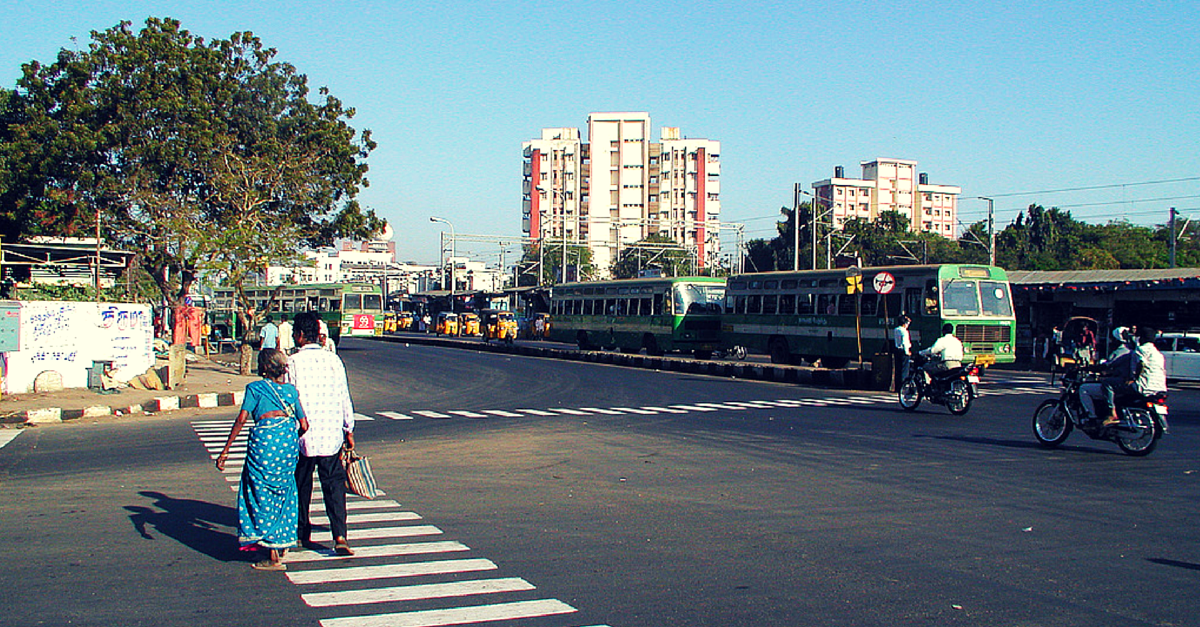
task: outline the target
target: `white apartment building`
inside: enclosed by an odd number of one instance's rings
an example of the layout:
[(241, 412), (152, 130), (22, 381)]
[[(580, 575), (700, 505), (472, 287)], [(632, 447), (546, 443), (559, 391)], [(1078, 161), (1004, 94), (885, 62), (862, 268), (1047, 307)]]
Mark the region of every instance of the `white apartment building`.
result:
[(962, 189), (956, 186), (929, 184), (927, 173), (917, 173), (917, 161), (899, 159), (878, 159), (861, 163), (862, 177), (857, 179), (845, 177), (843, 166), (836, 166), (834, 177), (813, 183), (813, 192), (819, 212), (832, 211), (824, 219), (839, 230), (849, 219), (877, 220), (882, 212), (892, 211), (908, 217), (910, 230), (930, 232), (949, 238), (957, 237), (957, 199)]
[(576, 128), (546, 128), (539, 140), (524, 142), (522, 230), (532, 238), (544, 240), (549, 247), (562, 242), (589, 247), (593, 262), (601, 276), (607, 276), (624, 248), (653, 235), (664, 235), (689, 249), (699, 270), (714, 264), (720, 253), (719, 230), (719, 141), (682, 138), (678, 128), (662, 128), (660, 144), (652, 141), (650, 116), (645, 112), (590, 113), (586, 144)]
[[(266, 285), (363, 282), (380, 283), (385, 281), (389, 292), (415, 293), (432, 289), (441, 270), (435, 265), (429, 266), (395, 262), (395, 243), (387, 240), (375, 240), (363, 242), (343, 241), (340, 249), (332, 250), (305, 251), (306, 264), (289, 267), (281, 266), (269, 266), (266, 273)], [(485, 273), (482, 269), (476, 269), (481, 279)]]

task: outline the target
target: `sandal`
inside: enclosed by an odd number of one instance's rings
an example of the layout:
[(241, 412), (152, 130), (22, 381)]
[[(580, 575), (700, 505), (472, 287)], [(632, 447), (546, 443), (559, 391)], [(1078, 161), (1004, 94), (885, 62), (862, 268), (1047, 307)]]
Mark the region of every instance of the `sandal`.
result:
[(273, 562), (269, 560), (261, 560), (263, 561), (256, 562), (251, 565), (253, 569), (257, 570), (272, 571), (286, 571), (286, 565), (280, 562)]

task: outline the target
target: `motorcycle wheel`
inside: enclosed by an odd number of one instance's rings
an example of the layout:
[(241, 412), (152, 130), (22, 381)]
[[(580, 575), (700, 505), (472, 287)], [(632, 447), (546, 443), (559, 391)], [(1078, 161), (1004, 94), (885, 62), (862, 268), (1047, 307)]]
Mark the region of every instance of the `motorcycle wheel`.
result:
[(963, 380), (955, 380), (950, 383), (949, 388), (945, 396), (947, 409), (954, 415), (962, 415), (968, 412), (972, 403), (972, 398), (968, 385)]
[(1073, 424), (1061, 406), (1060, 400), (1048, 400), (1040, 404), (1034, 413), (1032, 425), (1034, 434), (1040, 445), (1046, 448), (1053, 448), (1059, 446), (1070, 434), (1073, 428)]
[(909, 377), (901, 385), (898, 391), (898, 399), (902, 408), (907, 411), (913, 411), (920, 405), (922, 398), (922, 391), (920, 385), (913, 377)]
[(1128, 409), (1125, 414), (1123, 423), (1117, 427), (1115, 438), (1117, 445), (1127, 454), (1133, 456), (1146, 456), (1154, 450), (1162, 434), (1159, 424), (1148, 411), (1140, 409)]

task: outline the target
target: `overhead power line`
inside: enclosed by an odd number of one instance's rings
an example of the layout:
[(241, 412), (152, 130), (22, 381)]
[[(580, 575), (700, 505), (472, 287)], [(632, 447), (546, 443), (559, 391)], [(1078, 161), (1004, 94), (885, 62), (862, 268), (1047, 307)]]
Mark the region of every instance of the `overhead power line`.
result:
[(1200, 181), (1200, 177), (1184, 177), (1186, 178), (1169, 179), (1150, 181), (1111, 184), (1091, 186), (1043, 190), (1001, 193), (981, 194), (980, 195), (992, 198), (1022, 196), (1057, 193), (1076, 192), (1139, 186), (1154, 185)]

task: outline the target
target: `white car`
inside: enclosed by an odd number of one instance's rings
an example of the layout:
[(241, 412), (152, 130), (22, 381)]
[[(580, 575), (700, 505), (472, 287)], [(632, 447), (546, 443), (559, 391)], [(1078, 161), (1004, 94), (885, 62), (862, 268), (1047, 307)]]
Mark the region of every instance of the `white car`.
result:
[(1200, 381), (1200, 332), (1171, 332), (1162, 334), (1154, 342), (1164, 356), (1167, 376), (1168, 380), (1179, 380)]

